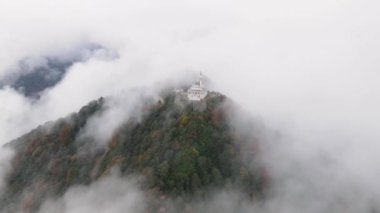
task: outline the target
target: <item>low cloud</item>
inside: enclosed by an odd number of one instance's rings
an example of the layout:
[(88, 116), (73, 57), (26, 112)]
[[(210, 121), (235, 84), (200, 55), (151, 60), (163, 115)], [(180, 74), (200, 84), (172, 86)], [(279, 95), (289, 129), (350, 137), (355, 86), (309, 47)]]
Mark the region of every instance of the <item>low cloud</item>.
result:
[(106, 97), (102, 108), (101, 112), (90, 117), (77, 139), (78, 140), (90, 140), (102, 147), (107, 144), (115, 132), (122, 125), (132, 120), (138, 122), (141, 120), (144, 113), (150, 106), (154, 102), (160, 100), (159, 91), (162, 89), (151, 90), (147, 88), (136, 88), (127, 91), (123, 91), (112, 97)]
[[(263, 160), (274, 183), (270, 196), (261, 206), (248, 206), (240, 211), (275, 212), (375, 212), (380, 198), (380, 186), (377, 180), (380, 174), (378, 167), (380, 160), (377, 151), (380, 147), (379, 116), (380, 100), (378, 46), (380, 16), (377, 10), (379, 3), (371, 0), (361, 1), (320, 1), (316, 2), (295, 0), (287, 1), (272, 0), (264, 2), (239, 0), (235, 1), (166, 1), (160, 2), (148, 1), (67, 1), (56, 4), (43, 0), (27, 2), (17, 0), (3, 4), (0, 13), (0, 22), (2, 29), (0, 36), (0, 79), (6, 76), (10, 67), (22, 58), (62, 49), (85, 41), (96, 42), (116, 51), (120, 57), (112, 61), (91, 57), (88, 61), (74, 64), (61, 82), (43, 93), (38, 101), (32, 102), (15, 90), (7, 87), (0, 90), (0, 143), (3, 144), (45, 122), (57, 119), (77, 110), (90, 101), (101, 97), (112, 96), (134, 87), (149, 86), (169, 78), (175, 79), (185, 70), (202, 70), (213, 82), (213, 89), (225, 94), (262, 121), (266, 127), (273, 130), (274, 134), (260, 135)], [(234, 195), (216, 195), (216, 200), (204, 205), (220, 209), (220, 205), (232, 204), (222, 209), (235, 209)], [(124, 113), (122, 109), (123, 104), (115, 103), (115, 110), (96, 119), (110, 121)], [(64, 201), (73, 206), (65, 212), (76, 212), (75, 202)], [(107, 138), (110, 131), (101, 135)], [(94, 184), (94, 189), (102, 188)], [(92, 187), (83, 190), (87, 193)]]
[(143, 212), (146, 207), (145, 199), (143, 194), (136, 186), (136, 182), (133, 178), (127, 179), (118, 177), (117, 175), (113, 175), (113, 176), (103, 179), (88, 186), (79, 186), (70, 188), (63, 197), (57, 200), (49, 200), (43, 204), (39, 212), (40, 213), (48, 213), (52, 212), (59, 213), (80, 213), (103, 212), (127, 212), (134, 213)]

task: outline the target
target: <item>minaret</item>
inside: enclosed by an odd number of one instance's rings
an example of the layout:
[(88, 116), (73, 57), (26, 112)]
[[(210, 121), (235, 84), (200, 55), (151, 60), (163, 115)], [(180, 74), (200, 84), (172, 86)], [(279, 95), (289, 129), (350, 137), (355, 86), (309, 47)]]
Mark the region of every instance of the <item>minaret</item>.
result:
[(200, 72), (199, 79), (199, 86), (202, 87), (202, 72)]
[(207, 96), (208, 92), (207, 91), (203, 86), (202, 79), (203, 77), (201, 72), (200, 71), (198, 82), (196, 82), (187, 90), (187, 94), (188, 100), (193, 101), (200, 101)]

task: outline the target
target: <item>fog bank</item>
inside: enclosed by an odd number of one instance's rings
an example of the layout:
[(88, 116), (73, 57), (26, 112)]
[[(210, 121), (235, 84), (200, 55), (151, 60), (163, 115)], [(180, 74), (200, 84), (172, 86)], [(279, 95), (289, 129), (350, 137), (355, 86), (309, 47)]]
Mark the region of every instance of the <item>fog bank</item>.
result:
[[(263, 159), (275, 184), (268, 199), (261, 207), (250, 204), (241, 211), (277, 212), (377, 212), (380, 196), (380, 186), (377, 180), (380, 174), (379, 162), (380, 134), (379, 127), (380, 87), (378, 83), (380, 62), (378, 55), (380, 30), (379, 2), (372, 0), (303, 1), (299, 0), (282, 1), (278, 0), (260, 1), (230, 0), (182, 1), (165, 0), (160, 2), (148, 0), (138, 1), (74, 1), (54, 2), (43, 0), (31, 2), (16, 0), (11, 2), (3, 2), (0, 11), (0, 79), (10, 73), (9, 68), (24, 58), (62, 50), (82, 43), (93, 42), (115, 51), (118, 57), (113, 60), (105, 60), (95, 56), (84, 62), (77, 62), (67, 70), (65, 77), (55, 86), (43, 92), (38, 101), (33, 101), (8, 86), (0, 90), (0, 143), (3, 144), (44, 122), (62, 117), (101, 96), (111, 96), (131, 88), (145, 86), (151, 87), (159, 82), (180, 78), (185, 70), (202, 71), (212, 82), (212, 89), (225, 94), (262, 121), (268, 129), (272, 129), (277, 135), (261, 136)], [(219, 201), (233, 200), (228, 195), (222, 196), (213, 203), (204, 204), (219, 209)], [(80, 211), (74, 208), (65, 208), (66, 213)], [(140, 197), (132, 197), (131, 202), (139, 202)], [(94, 208), (89, 204), (83, 211)]]

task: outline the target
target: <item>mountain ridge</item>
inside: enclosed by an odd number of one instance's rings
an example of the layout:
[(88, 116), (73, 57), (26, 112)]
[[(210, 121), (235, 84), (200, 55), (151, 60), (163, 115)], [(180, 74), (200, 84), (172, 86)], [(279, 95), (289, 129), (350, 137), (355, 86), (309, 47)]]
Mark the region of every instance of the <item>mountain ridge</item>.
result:
[[(231, 126), (228, 120), (228, 112), (232, 102), (224, 95), (213, 92), (200, 102), (188, 102), (176, 93), (165, 93), (162, 99), (146, 102), (141, 120), (131, 119), (119, 126), (103, 148), (91, 148), (94, 144), (91, 138), (78, 140), (79, 135), (91, 117), (102, 112), (107, 98), (102, 98), (91, 102), (76, 113), (71, 114), (66, 118), (39, 127), (27, 134), (9, 143), (17, 151), (12, 162), (12, 169), (6, 180), (6, 191), (3, 196), (2, 203), (12, 203), (9, 212), (20, 209), (36, 213), (43, 201), (50, 197), (58, 197), (62, 195), (71, 187), (77, 185), (88, 185), (100, 179), (109, 175), (112, 170), (117, 167), (124, 178), (139, 173), (143, 178), (140, 188), (156, 196), (163, 194), (170, 197), (206, 196), (209, 190), (227, 186), (245, 191), (248, 197), (261, 197), (265, 185), (260, 167), (254, 164), (258, 144), (250, 145), (244, 143), (250, 136), (236, 128)], [(251, 155), (241, 155), (243, 149), (252, 149)]]

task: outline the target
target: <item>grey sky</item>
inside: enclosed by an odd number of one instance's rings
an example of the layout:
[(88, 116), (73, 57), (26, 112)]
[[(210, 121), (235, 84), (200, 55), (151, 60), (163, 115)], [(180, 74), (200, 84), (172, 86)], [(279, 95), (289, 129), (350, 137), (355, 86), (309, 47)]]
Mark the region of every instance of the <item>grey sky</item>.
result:
[[(201, 70), (213, 81), (214, 89), (226, 94), (254, 115), (261, 117), (267, 126), (287, 135), (282, 141), (268, 142), (271, 148), (266, 155), (269, 166), (281, 185), (269, 208), (284, 203), (283, 193), (296, 188), (287, 204), (290, 212), (295, 209), (297, 196), (303, 197), (305, 206), (313, 206), (301, 212), (317, 212), (338, 198), (352, 205), (353, 210), (369, 209), (367, 204), (380, 199), (380, 185), (376, 181), (380, 174), (378, 151), (380, 147), (380, 82), (380, 46), (380, 2), (372, 0), (324, 0), (320, 1), (290, 0), (247, 1), (207, 0), (177, 1), (171, 0), (155, 1), (151, 0), (133, 1), (112, 0), (108, 1), (55, 1), (41, 0), (33, 1), (3, 1), (0, 8), (0, 78), (5, 75), (9, 67), (24, 57), (62, 51), (81, 42), (94, 42), (116, 51), (120, 57), (115, 60), (105, 60), (95, 56), (86, 62), (74, 64), (60, 84), (44, 93), (38, 103), (32, 103), (20, 94), (8, 88), (0, 90), (0, 143), (4, 143), (46, 121), (56, 119), (78, 109), (89, 101), (102, 96), (111, 95), (136, 86), (149, 86), (169, 78), (175, 78), (185, 70)], [(309, 192), (316, 188), (320, 189), (318, 196), (324, 197), (311, 205), (312, 196)], [(326, 159), (330, 162), (327, 166), (323, 163)], [(358, 197), (347, 196), (357, 193)], [(312, 180), (310, 185), (306, 184), (308, 180)]]

